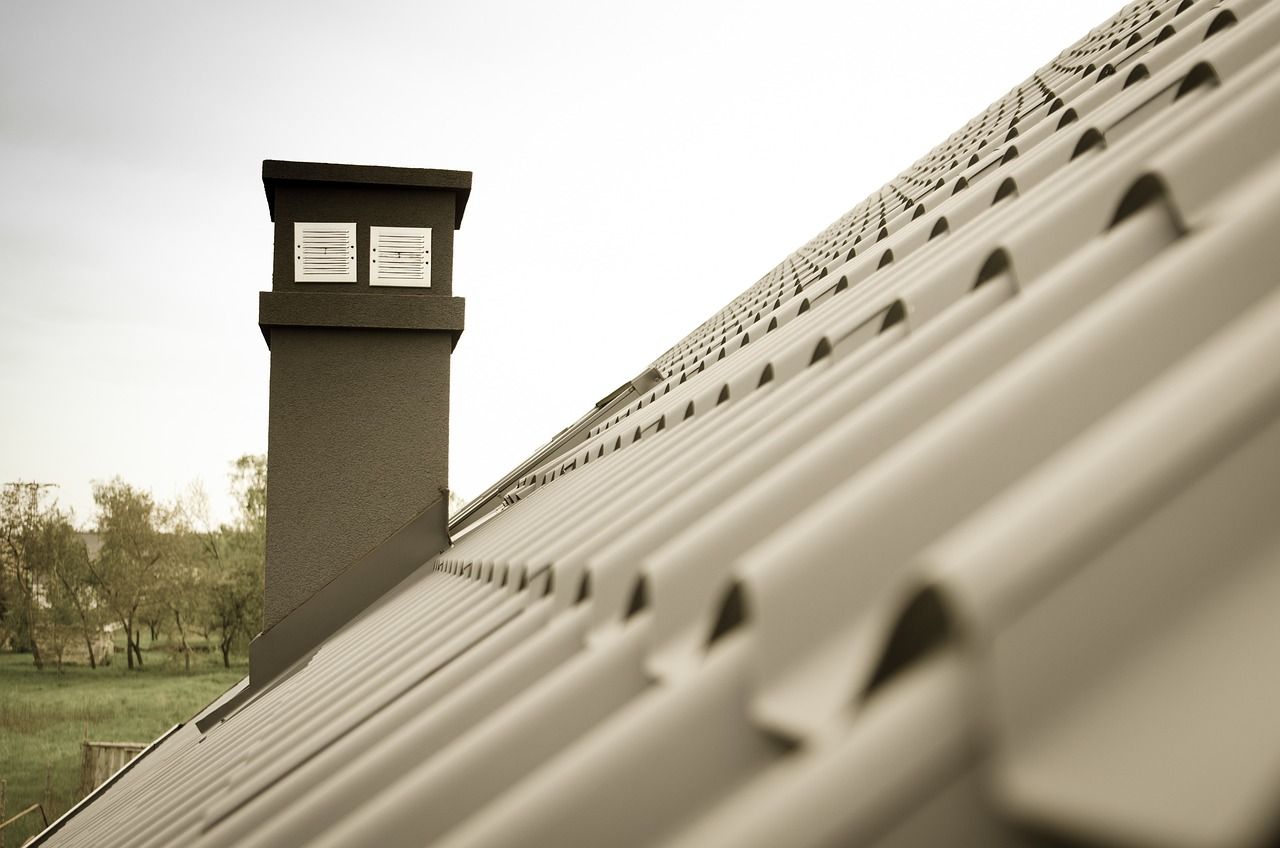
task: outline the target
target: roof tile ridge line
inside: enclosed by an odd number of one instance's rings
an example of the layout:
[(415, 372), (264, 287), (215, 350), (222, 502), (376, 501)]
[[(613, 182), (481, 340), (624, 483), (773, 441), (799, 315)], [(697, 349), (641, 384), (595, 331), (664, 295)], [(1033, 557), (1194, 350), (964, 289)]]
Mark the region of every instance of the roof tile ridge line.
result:
[(754, 288), (790, 266), (798, 265), (804, 258), (805, 248), (821, 243), (824, 236), (841, 228), (842, 224), (860, 208), (866, 207), (868, 211), (883, 194), (899, 178), (913, 173), (937, 151), (981, 124), (1016, 92), (1035, 85), (1041, 76), (1057, 62), (1087, 44), (1096, 32), (1102, 31), (1142, 4), (1139, 0), (1134, 0), (1075, 40), (1051, 59), (982, 109), (943, 141), (935, 145), (905, 168), (855, 204), (851, 209), (839, 216), (816, 235), (796, 248), (756, 281), (743, 289), (724, 306), (668, 347), (650, 362), (650, 368), (657, 367), (676, 351), (686, 346), (743, 296)]

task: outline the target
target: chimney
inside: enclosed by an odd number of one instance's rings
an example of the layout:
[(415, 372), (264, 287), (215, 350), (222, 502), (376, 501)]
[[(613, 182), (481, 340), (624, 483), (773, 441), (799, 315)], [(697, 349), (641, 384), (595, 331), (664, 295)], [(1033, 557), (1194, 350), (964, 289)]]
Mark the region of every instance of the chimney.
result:
[(452, 296), (453, 231), (459, 228), (471, 186), (470, 172), (266, 160), (261, 174), (275, 231), (272, 291), (260, 293), (259, 324), (270, 351), (266, 591), (263, 632), (251, 646), (251, 688), (257, 688), (299, 659), (447, 544), (450, 355), (463, 328), (463, 300)]

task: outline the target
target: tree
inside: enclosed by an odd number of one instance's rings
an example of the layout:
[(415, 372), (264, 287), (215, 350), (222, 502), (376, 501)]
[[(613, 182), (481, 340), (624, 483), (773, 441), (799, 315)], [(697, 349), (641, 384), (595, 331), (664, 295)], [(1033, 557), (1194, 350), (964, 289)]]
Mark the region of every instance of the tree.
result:
[(43, 582), (37, 599), (42, 609), (35, 626), (35, 642), (41, 647), (43, 660), (47, 661), (51, 658), (60, 673), (67, 650), (80, 634), (74, 604), (68, 596), (62, 584), (55, 579)]
[(191, 627), (200, 617), (204, 609), (206, 573), (203, 567), (202, 545), (198, 536), (186, 522), (181, 522), (174, 528), (170, 546), (170, 552), (161, 571), (158, 601), (172, 623), (179, 640), (178, 648), (183, 657), (185, 670), (189, 672), (191, 668), (192, 650), (188, 634)]
[(157, 506), (150, 493), (138, 490), (118, 478), (106, 483), (94, 483), (93, 496), (98, 509), (98, 530), (103, 540), (102, 550), (96, 562), (89, 564), (95, 586), (100, 596), (125, 629), (128, 667), (133, 670), (135, 660), (140, 668), (142, 664), (140, 645), (140, 610), (153, 598), (158, 586), (167, 541), (162, 530), (171, 517), (167, 511)]
[(240, 457), (232, 463), (231, 490), (237, 502), (238, 512), (235, 525), (237, 529), (255, 534), (261, 537), (265, 546), (267, 494), (267, 457), (263, 455), (253, 455), (247, 454)]
[(232, 530), (217, 534), (217, 547), (211, 565), (207, 587), (207, 594), (211, 627), (219, 633), (218, 643), (224, 666), (230, 668), (230, 651), (240, 642), (249, 640), (260, 628), (261, 617), (262, 569), (261, 549), (244, 533)]
[(186, 496), (178, 500), (175, 506), (168, 556), (160, 573), (160, 584), (156, 593), (157, 604), (176, 629), (185, 670), (189, 672), (191, 667), (192, 649), (188, 635), (189, 631), (207, 617), (209, 572), (206, 551), (219, 548), (218, 531), (213, 530), (208, 515), (208, 500), (203, 488), (197, 483), (191, 486)]
[(197, 534), (205, 561), (203, 584), (210, 629), (218, 632), (218, 644), (225, 667), (230, 667), (230, 653), (237, 643), (248, 641), (260, 630), (262, 615), (262, 599), (265, 565), (266, 489), (266, 456), (245, 454), (232, 464), (231, 488), (239, 510), (233, 522), (213, 530), (206, 519)]
[(61, 668), (62, 650), (77, 633), (83, 639), (91, 668), (98, 667), (94, 640), (101, 628), (100, 613), (93, 588), (87, 548), (66, 514), (55, 508), (49, 510), (41, 524), (40, 541), (41, 556), (47, 565), (46, 593), (50, 611), (48, 640), (58, 649), (58, 664)]
[(85, 640), (90, 662), (94, 665), (93, 637), (97, 624), (94, 599), (88, 583), (87, 552), (72, 524), (71, 517), (45, 498), (52, 485), (30, 482), (7, 483), (0, 494), (0, 582), (6, 602), (4, 611), (6, 627), (16, 635), (18, 646), (31, 650), (35, 666), (42, 669), (48, 657), (43, 649), (48, 648), (60, 669), (66, 648), (80, 634)]
[(43, 609), (39, 598), (48, 578), (38, 551), (42, 517), (47, 508), (43, 504), (44, 493), (50, 484), (20, 481), (5, 484), (0, 492), (0, 572), (6, 585), (5, 626), (12, 632), (19, 647), (31, 649), (35, 666), (41, 670), (44, 665), (36, 636)]

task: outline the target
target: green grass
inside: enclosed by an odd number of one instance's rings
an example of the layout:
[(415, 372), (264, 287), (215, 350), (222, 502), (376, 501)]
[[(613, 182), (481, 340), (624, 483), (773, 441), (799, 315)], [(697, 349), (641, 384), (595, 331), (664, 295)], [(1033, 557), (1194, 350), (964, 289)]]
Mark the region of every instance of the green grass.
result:
[[(64, 666), (61, 672), (49, 665), (41, 672), (33, 666), (31, 654), (0, 653), (0, 779), (6, 780), (6, 819), (31, 804), (44, 801), (47, 768), (52, 777), (50, 821), (79, 800), (81, 743), (86, 733), (91, 741), (116, 742), (150, 742), (178, 722), (185, 722), (248, 672), (246, 658), (232, 656), (232, 669), (224, 669), (217, 650), (196, 652), (190, 673), (185, 673), (181, 657), (159, 643), (143, 650), (145, 662), (143, 670), (127, 671), (123, 650), (117, 652), (110, 666), (93, 670), (85, 666)], [(17, 846), (43, 826), (36, 812), (4, 831), (5, 846)]]

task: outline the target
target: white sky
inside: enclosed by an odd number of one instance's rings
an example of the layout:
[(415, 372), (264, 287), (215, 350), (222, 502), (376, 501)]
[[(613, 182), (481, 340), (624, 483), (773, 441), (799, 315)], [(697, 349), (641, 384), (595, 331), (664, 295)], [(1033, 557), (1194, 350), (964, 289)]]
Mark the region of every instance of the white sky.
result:
[(256, 325), (257, 291), (270, 288), (272, 230), (259, 175), (262, 158), (472, 170), (473, 192), (455, 246), (454, 291), (467, 299), (467, 327), (452, 360), (451, 486), (466, 498), (478, 493), (831, 222), (1120, 7), (1114, 0), (968, 2), (350, 2), (272, 3), (72, 2), (9, 0), (0, 5), (0, 477), (58, 483), (59, 500), (88, 525), (94, 516), (89, 482), (119, 475), (167, 500), (201, 479), (219, 515), (228, 514), (226, 472), (236, 455), (266, 451), (268, 352)]

